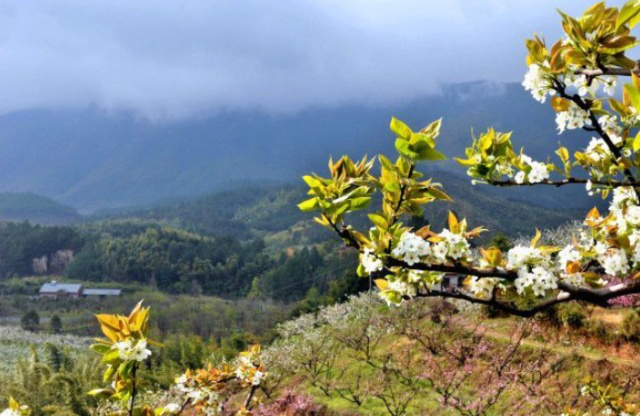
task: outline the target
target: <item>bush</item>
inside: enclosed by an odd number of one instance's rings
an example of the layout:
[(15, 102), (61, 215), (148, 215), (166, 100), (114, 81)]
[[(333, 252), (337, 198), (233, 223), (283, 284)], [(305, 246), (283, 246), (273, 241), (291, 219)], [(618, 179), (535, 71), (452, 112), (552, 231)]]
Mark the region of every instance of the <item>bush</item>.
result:
[(635, 311), (629, 311), (625, 316), (622, 323), (622, 335), (628, 340), (636, 342), (640, 340), (640, 315)]
[(587, 317), (582, 307), (578, 305), (572, 304), (566, 304), (559, 308), (557, 312), (560, 321), (565, 325), (571, 328), (577, 329), (583, 327), (585, 323)]
[(60, 317), (56, 314), (54, 314), (50, 319), (49, 325), (50, 329), (51, 332), (57, 334), (61, 332), (62, 332), (62, 322)]
[(599, 320), (586, 320), (586, 324), (585, 326), (586, 332), (592, 336), (597, 338), (604, 342), (609, 342), (611, 337), (611, 333), (610, 333), (609, 329), (605, 323)]
[(31, 309), (22, 316), (21, 321), (21, 325), (22, 329), (29, 331), (33, 331), (37, 330), (40, 322), (39, 314), (33, 309)]

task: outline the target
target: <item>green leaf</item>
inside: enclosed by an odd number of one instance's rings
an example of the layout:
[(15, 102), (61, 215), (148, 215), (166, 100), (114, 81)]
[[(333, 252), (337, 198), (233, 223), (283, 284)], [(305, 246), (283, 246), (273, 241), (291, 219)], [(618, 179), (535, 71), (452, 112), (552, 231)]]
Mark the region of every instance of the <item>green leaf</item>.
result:
[(392, 117), (390, 124), (390, 129), (399, 137), (405, 140), (409, 140), (413, 131), (403, 122), (399, 120), (394, 117)]
[(439, 136), (440, 131), (442, 123), (442, 118), (439, 119), (431, 123), (419, 132), (428, 136), (432, 139), (434, 139)]
[(92, 344), (90, 347), (92, 350), (100, 354), (104, 354), (108, 352), (111, 348), (111, 346), (110, 345), (102, 344)]
[(395, 146), (398, 152), (402, 155), (411, 159), (416, 159), (418, 156), (418, 154), (412, 150), (409, 141), (398, 138), (395, 142)]
[(388, 221), (382, 215), (374, 213), (368, 215), (369, 218), (371, 222), (379, 228), (383, 230), (384, 230), (388, 229), (389, 225)]
[[(616, 30), (630, 21), (630, 30), (639, 22), (636, 18), (640, 12), (640, 0), (631, 0), (626, 3), (621, 9), (616, 22)], [(635, 21), (631, 22), (632, 18)]]
[(360, 197), (358, 198), (354, 198), (350, 200), (350, 204), (349, 209), (351, 211), (355, 210), (359, 210), (368, 208), (371, 198), (369, 197)]
[(636, 151), (640, 150), (640, 132), (638, 132), (638, 133), (634, 139), (633, 142), (633, 148), (634, 152), (638, 152)]
[(428, 145), (419, 150), (419, 154), (418, 156), (420, 160), (445, 160), (447, 159), (445, 155), (431, 147), (430, 148)]
[(86, 394), (96, 397), (110, 397), (113, 393), (114, 392), (110, 389), (99, 388), (97, 389), (93, 389)]
[(302, 202), (297, 205), (300, 210), (304, 212), (307, 212), (312, 211), (318, 208), (317, 198), (311, 198)]
[(105, 353), (102, 358), (102, 362), (105, 363), (111, 364), (116, 362), (119, 361), (120, 352), (116, 349), (111, 349), (111, 350)]
[(640, 110), (640, 91), (638, 88), (631, 84), (624, 84), (624, 89), (628, 96), (631, 101), (632, 104), (636, 110)]

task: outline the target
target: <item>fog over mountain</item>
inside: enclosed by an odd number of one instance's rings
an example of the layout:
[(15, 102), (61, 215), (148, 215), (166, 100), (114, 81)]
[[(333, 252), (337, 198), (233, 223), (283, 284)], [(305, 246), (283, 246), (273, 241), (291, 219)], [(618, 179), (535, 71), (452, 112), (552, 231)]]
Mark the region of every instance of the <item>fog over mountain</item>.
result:
[(561, 35), (557, 7), (574, 14), (590, 6), (586, 0), (445, 0), (282, 0), (276, 1), (244, 0), (240, 7), (236, 0), (185, 0), (177, 2), (150, 0), (60, 0), (52, 2), (0, 0), (0, 113), (40, 108), (57, 109), (93, 105), (109, 111), (130, 111), (157, 121), (185, 119), (222, 111), (257, 110), (273, 114), (292, 113), (316, 106), (335, 107), (351, 104), (393, 105), (437, 92), (443, 84), (486, 79), (512, 82), (521, 78), (525, 70), (523, 41), (535, 31), (552, 39)]
[[(513, 130), (516, 145), (526, 143), (527, 153), (540, 159), (552, 153), (559, 141), (571, 148), (589, 140), (583, 133), (557, 136), (551, 109), (534, 101), (519, 85), (488, 82), (474, 82), (447, 86), (442, 93), (400, 105), (378, 106), (351, 105), (332, 108), (314, 108), (287, 115), (269, 115), (262, 112), (232, 111), (201, 118), (158, 123), (130, 112), (106, 112), (97, 108), (77, 110), (33, 110), (13, 112), (0, 117), (0, 192), (34, 192), (87, 211), (105, 208), (149, 203), (158, 199), (197, 195), (245, 182), (296, 182), (301, 174), (311, 171), (325, 173), (327, 156), (338, 157), (345, 153), (355, 157), (393, 151), (393, 135), (389, 132), (388, 123), (391, 116), (402, 118), (415, 127), (421, 127), (437, 117), (444, 117), (444, 128), (438, 144), (447, 156), (460, 156), (471, 140), (471, 128), (478, 132), (491, 126), (504, 131)], [(507, 197), (524, 199), (533, 203), (553, 207), (583, 207), (594, 203), (583, 192), (529, 189), (490, 190), (486, 190)], [(451, 161), (428, 164), (463, 175), (464, 169)]]

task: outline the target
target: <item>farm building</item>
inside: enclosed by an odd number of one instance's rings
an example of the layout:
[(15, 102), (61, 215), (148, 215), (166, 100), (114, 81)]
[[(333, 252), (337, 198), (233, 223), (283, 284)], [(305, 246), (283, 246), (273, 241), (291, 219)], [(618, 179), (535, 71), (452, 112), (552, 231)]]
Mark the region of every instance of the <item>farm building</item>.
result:
[(103, 297), (110, 296), (120, 296), (121, 294), (121, 289), (92, 289), (88, 288), (83, 290), (83, 296), (99, 296)]
[(40, 289), (39, 293), (41, 297), (52, 297), (56, 298), (63, 297), (78, 297), (82, 296), (83, 288), (81, 284), (76, 284), (60, 283), (54, 280), (49, 283), (44, 283)]
[(66, 283), (62, 283), (52, 280), (51, 282), (43, 284), (39, 291), (40, 297), (50, 297), (57, 298), (72, 297), (76, 298), (80, 297), (99, 296), (97, 297), (120, 296), (121, 294), (121, 289), (111, 289), (89, 288), (85, 289), (82, 284)]

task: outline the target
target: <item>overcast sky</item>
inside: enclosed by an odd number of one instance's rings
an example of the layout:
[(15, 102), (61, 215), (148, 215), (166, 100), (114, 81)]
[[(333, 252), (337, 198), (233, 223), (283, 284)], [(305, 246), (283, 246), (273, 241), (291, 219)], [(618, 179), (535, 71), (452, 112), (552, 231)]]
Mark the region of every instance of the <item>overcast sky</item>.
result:
[(0, 113), (33, 108), (55, 108), (93, 105), (110, 110), (132, 110), (155, 119), (173, 119), (201, 115), (221, 110), (262, 110), (275, 113), (296, 111), (312, 106), (335, 106), (347, 103), (386, 104), (434, 93), (444, 83), (483, 79), (517, 81), (525, 73), (523, 40), (536, 31), (554, 39), (559, 35), (559, 19), (555, 7), (576, 14), (592, 2), (579, 0), (156, 0), (0, 0)]

